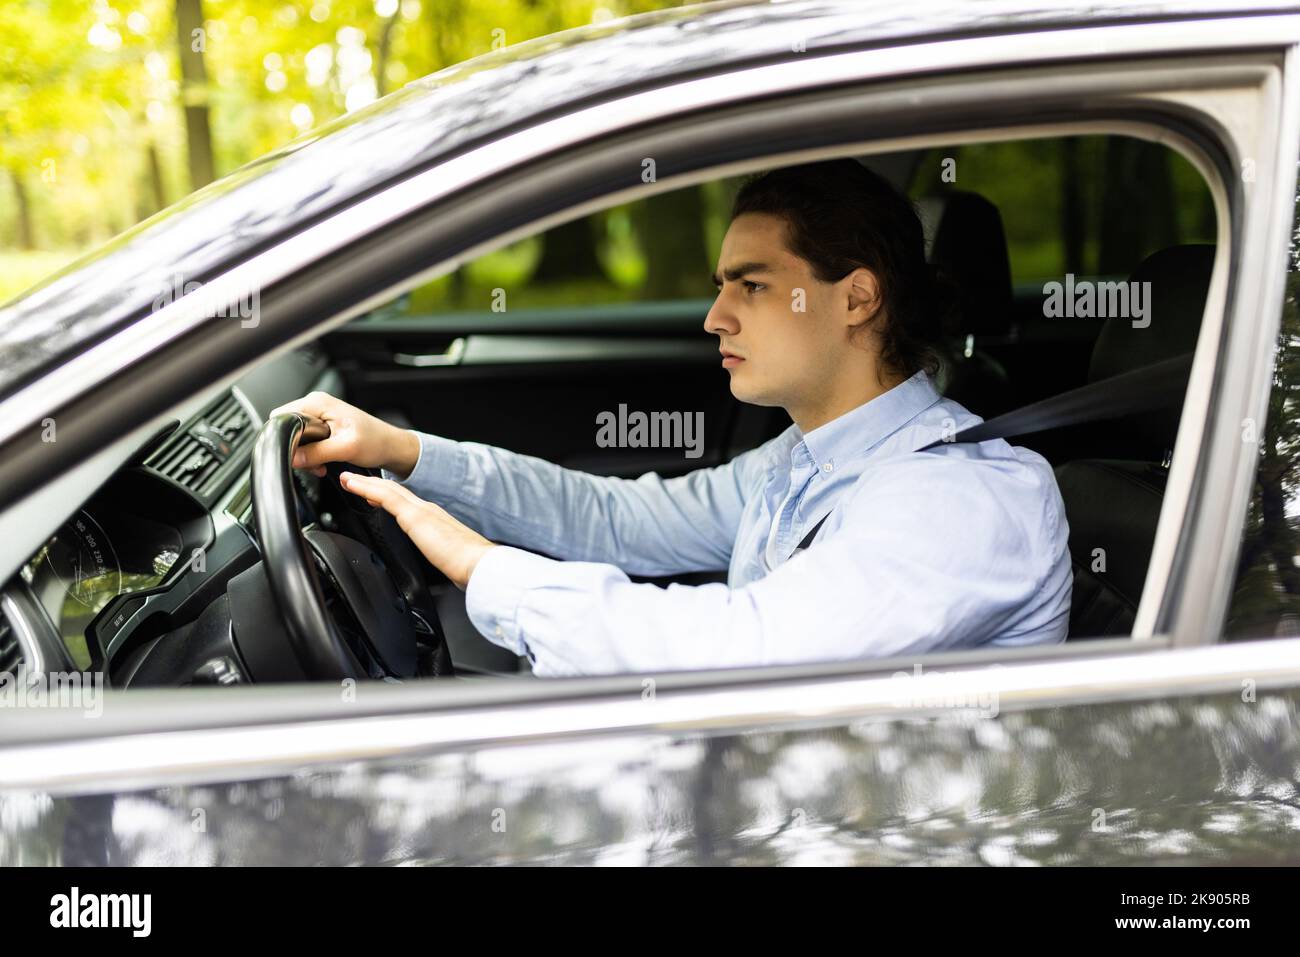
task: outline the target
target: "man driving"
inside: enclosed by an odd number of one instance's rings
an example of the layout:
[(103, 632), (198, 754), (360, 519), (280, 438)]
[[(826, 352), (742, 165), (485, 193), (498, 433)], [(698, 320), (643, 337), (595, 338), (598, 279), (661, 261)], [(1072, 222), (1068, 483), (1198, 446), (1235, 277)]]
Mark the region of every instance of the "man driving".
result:
[[(1064, 508), (1051, 467), (1039, 454), (997, 439), (971, 444), (944, 441), (982, 420), (936, 391), (941, 320), (917, 212), (889, 183), (851, 159), (779, 169), (745, 183), (737, 197), (713, 278), (719, 290), (703, 326), (715, 336), (737, 400), (785, 409), (794, 423), (781, 435), (725, 464), (667, 480), (651, 472), (634, 480), (589, 475), (498, 448), (399, 429), (324, 393), (314, 393), (279, 410), (311, 413), (331, 425), (330, 438), (298, 449), (293, 465), (317, 470), (334, 460), (384, 470), (382, 478), (343, 473), (342, 487), (391, 513), (427, 559), (465, 592), (468, 618), (486, 639), (529, 658), (538, 676), (622, 673), (857, 659), (981, 646), (1007, 647), (1062, 642), (1067, 632), (1072, 582)], [(728, 582), (694, 586), (633, 583), (627, 575), (668, 576), (726, 568)]]

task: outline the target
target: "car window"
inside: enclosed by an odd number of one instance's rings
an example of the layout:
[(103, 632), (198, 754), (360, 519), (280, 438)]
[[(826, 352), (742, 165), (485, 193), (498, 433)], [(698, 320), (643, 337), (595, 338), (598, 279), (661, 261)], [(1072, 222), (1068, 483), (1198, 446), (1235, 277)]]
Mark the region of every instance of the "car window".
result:
[(614, 307), (624, 303), (682, 303), (711, 300), (714, 292), (710, 279), (713, 255), (727, 227), (729, 209), (740, 179), (722, 179), (665, 193), (650, 199), (624, 204), (575, 219), (469, 261), (451, 273), (417, 288), (370, 316), (383, 319), (442, 316), (511, 311)]
[(1159, 250), (1181, 244), (1215, 242), (1215, 216), (1212, 199), (1199, 173), (1184, 157), (1160, 144), (1125, 136), (1091, 135), (970, 144), (927, 150), (912, 179), (911, 194), (919, 199), (955, 190), (974, 192), (990, 200), (1001, 211), (1014, 283), (1032, 288), (1069, 272), (1079, 276), (1126, 276), (1140, 260)]
[[(736, 401), (702, 324), (715, 294), (711, 278), (739, 180), (721, 179), (596, 212), (472, 260), (452, 274), (416, 288), (378, 312), (398, 321), (367, 329), (365, 321), (329, 333), (316, 344), (323, 362), (330, 359), (349, 398), (367, 410), (430, 434), (512, 450), (598, 475), (678, 474), (732, 458), (789, 428), (784, 411)], [(1071, 150), (1060, 140), (1027, 140), (978, 151), (964, 147), (865, 157), (862, 161), (918, 201), (939, 200), (929, 263), (952, 280), (957, 298), (935, 348), (944, 353), (946, 371), (938, 386), (950, 400), (988, 420), (1005, 410), (1181, 354), (1194, 345), (1203, 308), (1189, 300), (1184, 276), (1208, 273), (1214, 250), (1187, 242), (1215, 232), (1192, 211), (1209, 206), (1209, 190), (1200, 178), (1187, 198), (1144, 207), (1131, 235), (1103, 229), (1105, 217), (1094, 209), (1080, 220), (1066, 214)], [(1133, 416), (1078, 430), (1012, 437), (1012, 444), (1029, 447), (1055, 469), (1068, 523), (1069, 568), (1059, 561), (1048, 599), (1073, 596), (1069, 610), (1055, 604), (1054, 623), (1068, 612), (1070, 638), (1116, 637), (1130, 633), (1146, 578), (1170, 447), (1178, 428), (1174, 418)], [(63, 579), (82, 584), (94, 562), (54, 539), (33, 560), (27, 584), (43, 583), (50, 619), (74, 624), (72, 656), (83, 661), (103, 628), (128, 628), (112, 640), (133, 653), (155, 634), (123, 612), (128, 605), (95, 607), (80, 618), (64, 613)], [(554, 319), (645, 307), (636, 336), (621, 336), (622, 349), (660, 348), (649, 356), (602, 349), (609, 324), (595, 324), (573, 350), (572, 325)], [(681, 409), (680, 422), (708, 421), (698, 443), (652, 440), (628, 427), (628, 414)], [(1155, 285), (1157, 295), (1083, 289), (1070, 270), (1112, 270), (1134, 288)], [(1147, 168), (1165, 170), (1164, 191), (1176, 195), (1174, 173), (1185, 162), (1164, 146), (1161, 163), (1146, 159)], [(1125, 508), (1094, 490), (1104, 481), (1116, 483), (1116, 497), (1137, 488), (1158, 490)], [(1141, 274), (1155, 252), (1194, 256), (1185, 267)], [(189, 431), (156, 454), (187, 465)], [(1112, 144), (1102, 137), (1089, 148), (1100, 157), (1088, 168), (1099, 177)], [(487, 645), (465, 614), (455, 616), (465, 642)], [(160, 549), (136, 549), (143, 574), (156, 569)], [(698, 583), (693, 569), (653, 580), (665, 585)], [(476, 358), (462, 342), (456, 360), (446, 360), (456, 339), (475, 339)], [(1082, 195), (1090, 202), (1105, 192), (1091, 179)], [(1003, 181), (1018, 182), (1038, 199), (1031, 203)], [(508, 323), (484, 323), (483, 316), (509, 311)], [(527, 336), (517, 330), (521, 312), (534, 324)], [(517, 667), (518, 652), (503, 648), (509, 669)], [(956, 178), (948, 178), (946, 158), (956, 155)], [(526, 549), (538, 547), (528, 540), (505, 540)], [(122, 592), (110, 567), (107, 581)], [(1137, 224), (1146, 215), (1163, 222)]]
[(1296, 303), (1300, 288), (1300, 238), (1293, 227), (1269, 400), (1263, 428), (1248, 420), (1242, 426), (1243, 441), (1258, 443), (1259, 455), (1253, 488), (1243, 531), (1232, 599), (1225, 630), (1228, 640), (1300, 636), (1300, 404), (1300, 306)]
[[(866, 159), (866, 163), (907, 189), (925, 217), (931, 200), (958, 191), (983, 195), (1001, 212), (1016, 295), (1035, 297), (1045, 283), (1070, 273), (1081, 277), (1126, 276), (1145, 256), (1172, 245), (1214, 242), (1213, 201), (1200, 175), (1184, 157), (1162, 145), (1130, 137), (1096, 135), (968, 144)], [(699, 303), (712, 298), (712, 258), (727, 227), (730, 205), (744, 177), (731, 177), (673, 191), (575, 219), (469, 261), (451, 273), (419, 287), (370, 314), (373, 319), (460, 317), (474, 313), (600, 309), (626, 303)]]
[[(1090, 134), (932, 147), (858, 157), (861, 162), (908, 194), (926, 227), (928, 259), (958, 299), (945, 318), (944, 365), (936, 383), (946, 396), (985, 419), (1089, 383), (1135, 370), (1195, 348), (1217, 227), (1211, 191), (1193, 164), (1169, 146), (1129, 136)], [(412, 327), (486, 339), (504, 326), (484, 321), (492, 312), (509, 313), (508, 336), (524, 324), (538, 335), (557, 335), (555, 320), (637, 317), (656, 334), (707, 338), (684, 317), (702, 324), (714, 295), (709, 279), (740, 182), (739, 176), (679, 189), (576, 219), (469, 262), (450, 275), (419, 288), (374, 316), (409, 320)], [(1072, 635), (1093, 637), (1129, 633), (1144, 586), (1179, 416), (1174, 412), (1013, 437), (1013, 444), (1031, 448), (1055, 468), (1069, 519), (1076, 585)], [(789, 426), (779, 414), (720, 442), (730, 457), (755, 446)], [(1117, 482), (1117, 497), (1135, 488), (1146, 490), (1130, 511), (1097, 507), (1097, 487)], [(537, 448), (529, 452), (571, 463), (574, 450)], [(604, 405), (616, 409), (620, 395), (611, 392)], [(593, 332), (612, 328), (592, 321)]]

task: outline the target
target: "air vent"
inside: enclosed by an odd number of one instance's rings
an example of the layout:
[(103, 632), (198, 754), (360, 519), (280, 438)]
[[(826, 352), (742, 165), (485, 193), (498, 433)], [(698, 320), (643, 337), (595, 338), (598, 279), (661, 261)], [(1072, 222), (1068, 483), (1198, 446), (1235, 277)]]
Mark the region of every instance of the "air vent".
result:
[(187, 488), (197, 490), (216, 470), (220, 463), (214, 454), (186, 432), (168, 444), (145, 463), (151, 469)]
[(228, 394), (187, 427), (171, 438), (146, 460), (146, 467), (194, 492), (204, 492), (226, 461), (252, 438), (248, 416), (233, 394)]
[(8, 620), (4, 615), (0, 613), (0, 673), (16, 674), (24, 660), (22, 650)]
[(241, 435), (248, 425), (248, 416), (232, 392), (219, 402), (209, 415), (205, 415), (205, 420), (209, 422), (229, 440), (233, 442)]

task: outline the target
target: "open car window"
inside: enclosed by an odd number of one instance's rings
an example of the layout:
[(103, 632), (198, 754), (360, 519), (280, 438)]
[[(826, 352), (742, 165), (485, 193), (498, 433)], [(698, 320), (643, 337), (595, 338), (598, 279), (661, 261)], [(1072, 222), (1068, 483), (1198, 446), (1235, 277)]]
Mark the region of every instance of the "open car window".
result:
[[(710, 278), (740, 178), (730, 175), (596, 212), (490, 252), (323, 337), (308, 354), (304, 371), (355, 404), (405, 428), (535, 456), (577, 471), (630, 478), (650, 473), (671, 477), (726, 463), (776, 438), (792, 424), (782, 410), (736, 401), (717, 365), (717, 342), (702, 327), (713, 298)], [(942, 332), (943, 365), (934, 380), (943, 395), (988, 421), (1043, 399), (1145, 369), (1195, 350), (1216, 250), (1211, 192), (1188, 162), (1170, 147), (1126, 137), (1089, 135), (919, 149), (855, 157), (908, 195), (922, 217), (930, 266), (955, 295)], [(1054, 472), (1068, 523), (1072, 584), (1068, 640), (1131, 636), (1143, 596), (1179, 422), (1181, 391), (1167, 407), (1007, 438), (1043, 457)], [(65, 529), (24, 570), (76, 662), (113, 663), (103, 635), (136, 665), (173, 619), (150, 612), (152, 600), (187, 574), (180, 564), (164, 584), (144, 578), (93, 606), (92, 621), (57, 583), (83, 580), (58, 564), (78, 566)], [(435, 590), (455, 660), (471, 672), (498, 675), (529, 671), (528, 657), (490, 643), (471, 623), (464, 595), (445, 583)], [(664, 443), (608, 439), (602, 415), (622, 424), (648, 410), (704, 426)], [(727, 581), (721, 567), (677, 574), (625, 568), (633, 580), (667, 587)], [(248, 489), (206, 487), (213, 506), (251, 532)], [(190, 551), (189, 531), (138, 550), (145, 572)], [(308, 519), (325, 526), (344, 509), (320, 498), (320, 486), (308, 480), (300, 490)], [(1111, 179), (1124, 169), (1141, 169), (1146, 189), (1110, 196)], [(115, 516), (99, 512), (111, 496), (83, 508), (85, 527), (112, 529)], [(99, 577), (118, 582), (132, 569), (110, 567)], [(190, 461), (167, 445), (168, 466)], [(611, 434), (632, 435), (626, 423)]]
[[(1123, 135), (1081, 135), (1015, 139), (861, 156), (860, 161), (908, 193), (923, 221), (929, 260), (960, 300), (945, 325), (945, 365), (937, 378), (942, 392), (987, 420), (1055, 395), (1190, 353), (1195, 348), (1215, 253), (1216, 220), (1211, 192), (1191, 162), (1167, 145)], [(707, 281), (741, 178), (728, 176), (593, 213), (480, 257), (359, 321), (458, 331), (481, 343), (491, 342), (491, 316), (511, 334), (620, 336), (619, 323), (637, 321), (640, 331), (711, 340), (700, 328), (712, 299)], [(1167, 409), (1009, 438), (1041, 454), (1054, 466), (1065, 500), (1076, 579), (1071, 638), (1129, 635), (1143, 591), (1179, 419), (1180, 398)], [(779, 409), (762, 414), (704, 390), (689, 392), (712, 428), (725, 433), (708, 451), (704, 464), (725, 461), (776, 436), (791, 423)], [(570, 467), (634, 477), (647, 460), (626, 450), (590, 447), (586, 453), (547, 443), (535, 434), (517, 437), (526, 450)], [(616, 409), (627, 393), (618, 378), (587, 383), (593, 390), (584, 410)], [(481, 437), (463, 423), (447, 424), (456, 438), (499, 441), (500, 427), (485, 421)], [(654, 464), (663, 475), (683, 474), (699, 463), (680, 458)], [(456, 383), (454, 369), (422, 381)], [(553, 429), (568, 431), (566, 415), (555, 416)]]

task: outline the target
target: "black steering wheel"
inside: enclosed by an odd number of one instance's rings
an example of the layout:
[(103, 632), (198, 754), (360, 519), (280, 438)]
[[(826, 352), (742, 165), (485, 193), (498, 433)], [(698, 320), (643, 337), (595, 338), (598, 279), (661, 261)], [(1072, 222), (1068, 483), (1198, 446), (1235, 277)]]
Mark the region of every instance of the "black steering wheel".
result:
[[(313, 417), (293, 412), (272, 416), (261, 429), (254, 448), (251, 471), (251, 498), (265, 575), (295, 658), (308, 677), (316, 679), (403, 677), (451, 675), (452, 666), (437, 611), (422, 570), (427, 562), (388, 514), (349, 494), (367, 544), (332, 531), (301, 528), (291, 459), (299, 445), (329, 437), (329, 425)], [(333, 481), (343, 468), (362, 473), (369, 471), (348, 465), (330, 467)]]

